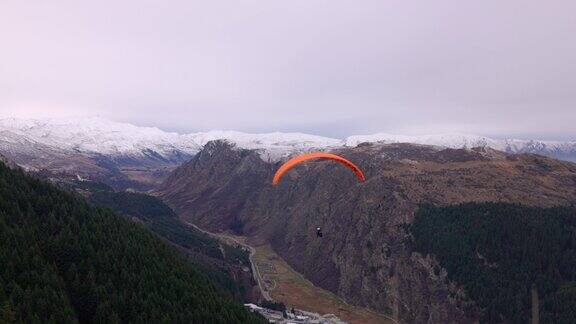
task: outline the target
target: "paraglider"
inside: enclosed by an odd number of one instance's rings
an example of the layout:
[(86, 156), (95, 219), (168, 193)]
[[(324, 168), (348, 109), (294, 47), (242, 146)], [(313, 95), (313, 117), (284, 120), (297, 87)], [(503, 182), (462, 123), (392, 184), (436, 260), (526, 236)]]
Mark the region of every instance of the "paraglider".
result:
[[(365, 178), (364, 174), (361, 169), (357, 167), (354, 163), (340, 156), (334, 154), (321, 152), (317, 152), (315, 153), (309, 153), (300, 155), (295, 157), (291, 159), (286, 162), (278, 169), (273, 178), (272, 184), (275, 185), (279, 184), (280, 180), (287, 172), (301, 163), (311, 160), (316, 159), (326, 159), (335, 161), (340, 163), (352, 170), (359, 180), (360, 182), (364, 182)], [(316, 230), (316, 234), (317, 238), (322, 238), (323, 234), (321, 228), (317, 226)]]
[(340, 156), (334, 154), (321, 152), (317, 152), (313, 153), (309, 153), (300, 155), (293, 158), (284, 163), (277, 171), (273, 178), (272, 185), (277, 185), (280, 181), (283, 176), (291, 169), (300, 164), (306, 161), (317, 159), (327, 159), (335, 161), (340, 163), (352, 170), (361, 182), (365, 182), (365, 177), (362, 171), (355, 164), (348, 160)]

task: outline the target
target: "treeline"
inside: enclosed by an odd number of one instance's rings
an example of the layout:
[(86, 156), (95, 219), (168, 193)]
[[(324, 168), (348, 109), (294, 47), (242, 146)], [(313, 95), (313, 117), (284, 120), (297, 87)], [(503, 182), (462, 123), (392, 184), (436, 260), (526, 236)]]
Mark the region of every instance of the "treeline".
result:
[(181, 223), (171, 208), (155, 197), (144, 194), (100, 189), (91, 191), (89, 201), (98, 206), (109, 208), (119, 213), (129, 217), (135, 217), (144, 223), (154, 232), (170, 241), (189, 249), (206, 254), (212, 257), (221, 259), (224, 257), (219, 248), (218, 242), (204, 235)]
[(82, 198), (30, 177), (19, 171), (9, 170), (0, 162), (0, 323), (126, 323), (130, 322), (151, 323), (232, 323), (265, 322), (262, 318), (244, 309), (242, 305), (219, 292), (210, 280), (177, 252), (174, 248), (163, 242), (146, 229), (108, 210), (92, 207)]
[(530, 318), (532, 286), (537, 289), (540, 298), (540, 318), (542, 323), (576, 323), (576, 209), (567, 207), (541, 208), (502, 203), (469, 203), (444, 207), (426, 205), (420, 207), (412, 224), (408, 226), (416, 250), (424, 254), (433, 254), (448, 273), (449, 279), (463, 285), (469, 296), (483, 309), (482, 321), (490, 323), (508, 322), (515, 323), (526, 323)]
[(141, 222), (153, 232), (174, 244), (186, 249), (190, 252), (194, 252), (189, 259), (199, 269), (207, 275), (218, 287), (228, 292), (239, 301), (243, 301), (251, 289), (251, 282), (234, 276), (232, 267), (240, 265), (250, 269), (249, 253), (240, 248), (223, 244), (190, 226), (183, 224), (171, 208), (158, 198), (147, 194), (119, 191), (115, 191), (111, 188), (97, 183), (81, 182), (74, 185), (83, 185), (85, 190), (89, 190), (89, 202), (97, 206), (109, 208), (117, 213)]

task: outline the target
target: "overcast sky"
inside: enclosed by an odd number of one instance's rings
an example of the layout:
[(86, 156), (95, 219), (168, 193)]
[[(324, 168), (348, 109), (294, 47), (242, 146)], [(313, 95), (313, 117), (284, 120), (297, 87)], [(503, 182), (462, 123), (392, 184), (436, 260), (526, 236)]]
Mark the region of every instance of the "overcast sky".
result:
[(300, 131), (335, 137), (364, 133), (384, 132), (406, 134), (461, 132), (494, 136), (576, 139), (576, 0), (483, 0), (479, 1), (417, 0), (342, 1), (338, 0), (247, 0), (211, 1), (139, 0), (0, 0), (0, 116), (33, 117), (96, 116), (183, 132), (216, 129), (232, 129), (255, 132), (270, 131)]

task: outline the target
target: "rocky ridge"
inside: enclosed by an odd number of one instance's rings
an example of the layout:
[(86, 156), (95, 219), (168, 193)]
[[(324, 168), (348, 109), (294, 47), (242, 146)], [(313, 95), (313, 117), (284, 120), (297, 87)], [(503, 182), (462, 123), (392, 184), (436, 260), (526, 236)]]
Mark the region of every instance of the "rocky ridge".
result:
[(163, 131), (154, 127), (140, 127), (96, 117), (90, 118), (47, 119), (20, 119), (12, 118), (0, 119), (0, 152), (27, 170), (44, 170), (57, 174), (77, 175), (90, 179), (107, 183), (117, 189), (134, 189), (144, 191), (157, 187), (174, 169), (194, 156), (207, 143), (213, 140), (226, 140), (241, 148), (255, 150), (263, 161), (274, 163), (294, 153), (315, 150), (331, 150), (341, 147), (354, 147), (361, 143), (409, 143), (433, 145), (445, 148), (461, 148), (482, 147), (496, 149), (510, 153), (535, 153), (567, 160), (576, 160), (576, 141), (563, 142), (530, 140), (496, 140), (481, 136), (460, 134), (413, 136), (382, 134), (351, 136), (343, 140), (299, 133), (281, 133), (251, 134), (233, 131), (213, 131), (184, 134)]

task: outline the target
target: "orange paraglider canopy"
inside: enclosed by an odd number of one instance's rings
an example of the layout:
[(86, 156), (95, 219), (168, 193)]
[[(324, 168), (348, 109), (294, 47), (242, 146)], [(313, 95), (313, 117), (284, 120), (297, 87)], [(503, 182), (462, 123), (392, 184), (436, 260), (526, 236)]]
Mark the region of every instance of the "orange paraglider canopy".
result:
[(316, 152), (314, 153), (309, 153), (300, 155), (293, 158), (284, 163), (277, 171), (273, 179), (272, 184), (277, 185), (280, 181), (283, 175), (291, 169), (303, 162), (314, 159), (328, 159), (336, 161), (344, 165), (349, 168), (354, 172), (361, 182), (365, 181), (365, 177), (362, 171), (355, 164), (348, 160), (340, 156), (330, 153)]

